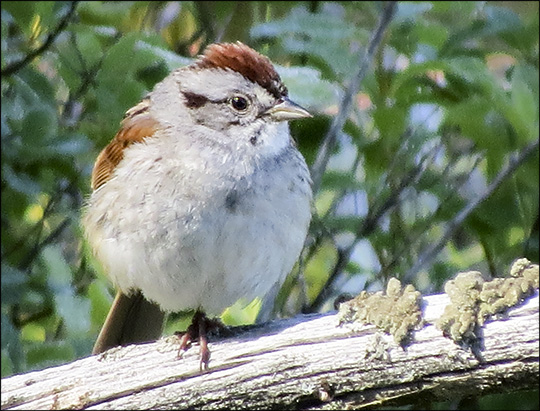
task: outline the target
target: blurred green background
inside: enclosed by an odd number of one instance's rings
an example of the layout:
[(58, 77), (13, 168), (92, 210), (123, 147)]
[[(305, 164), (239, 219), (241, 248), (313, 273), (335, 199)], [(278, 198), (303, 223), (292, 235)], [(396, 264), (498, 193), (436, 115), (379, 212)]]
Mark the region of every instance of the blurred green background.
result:
[[(240, 40), (271, 57), (295, 101), (312, 111), (315, 118), (292, 124), (292, 131), (309, 165), (322, 175), (315, 192), (315, 211), (304, 253), (278, 295), (272, 317), (331, 310), (339, 294), (382, 289), (390, 275), (414, 285), (425, 294), (442, 292), (444, 282), (461, 270), (478, 269), (488, 276), (505, 276), (515, 258), (525, 256), (538, 264), (539, 160), (538, 145), (539, 125), (539, 2), (400, 2), (353, 100), (353, 106), (325, 161), (315, 163), (327, 134), (383, 10), (384, 2), (41, 2), (1, 2), (1, 245), (2, 267), (1, 288), (2, 376), (34, 370), (88, 356), (115, 292), (84, 243), (79, 222), (81, 208), (90, 191), (90, 173), (97, 154), (115, 134), (125, 111), (134, 105), (173, 69), (188, 63), (211, 42)], [(538, 409), (538, 392), (483, 397), (472, 404), (475, 409)], [(222, 315), (229, 325), (254, 322), (262, 302), (237, 304)], [(511, 160), (528, 148), (531, 154), (520, 159), (495, 188), (490, 186)], [(178, 316), (172, 316), (166, 332), (171, 333), (183, 325)], [(432, 405), (436, 409), (471, 407), (457, 402)], [(458, 213), (469, 206), (471, 211), (461, 220)]]

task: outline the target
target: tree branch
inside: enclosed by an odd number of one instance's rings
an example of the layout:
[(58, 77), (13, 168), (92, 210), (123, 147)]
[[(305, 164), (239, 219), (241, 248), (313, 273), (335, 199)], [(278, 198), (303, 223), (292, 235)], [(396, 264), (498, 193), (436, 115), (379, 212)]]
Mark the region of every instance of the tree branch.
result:
[(309, 315), (244, 328), (243, 332), (221, 340), (211, 339), (212, 358), (209, 371), (200, 373), (198, 347), (192, 347), (181, 360), (177, 360), (178, 337), (168, 337), (153, 343), (113, 349), (103, 354), (78, 360), (73, 363), (2, 379), (2, 409), (306, 409), (355, 409), (454, 399), (491, 393), (537, 388), (539, 369), (539, 301), (537, 293), (524, 304), (511, 309), (506, 317), (486, 323), (483, 328), (484, 349), (481, 360), (443, 336), (433, 323), (441, 315), (449, 300), (445, 294), (426, 297), (424, 313), (425, 325), (415, 333), (413, 343), (404, 349), (395, 343), (392, 337), (369, 325), (345, 324), (339, 328), (336, 313)]
[(313, 191), (317, 192), (319, 187), (331, 153), (339, 133), (342, 129), (351, 110), (354, 97), (358, 91), (361, 83), (366, 73), (368, 67), (382, 38), (384, 32), (392, 20), (397, 5), (395, 1), (388, 1), (384, 8), (378, 25), (370, 41), (365, 53), (359, 58), (357, 71), (352, 78), (350, 83), (341, 102), (338, 113), (335, 117), (320, 147), (313, 165), (311, 169), (311, 174), (313, 182)]
[(64, 30), (75, 11), (78, 1), (72, 1), (69, 11), (66, 14), (60, 21), (56, 28), (48, 35), (44, 43), (39, 47), (30, 52), (23, 58), (13, 63), (6, 65), (0, 72), (0, 76), (8, 76), (16, 72), (21, 69), (29, 63), (35, 58), (40, 55), (48, 49), (56, 39), (60, 33)]
[(465, 205), (461, 211), (451, 220), (447, 224), (444, 232), (439, 241), (421, 253), (416, 262), (404, 276), (402, 281), (409, 283), (414, 276), (427, 264), (432, 261), (443, 248), (454, 233), (463, 223), (466, 218), (486, 199), (499, 187), (501, 183), (513, 173), (532, 153), (538, 149), (540, 139), (530, 143), (519, 152), (511, 157), (508, 162), (499, 172), (484, 192)]
[(395, 189), (389, 192), (388, 197), (382, 201), (377, 205), (370, 207), (367, 215), (358, 229), (355, 234), (355, 239), (351, 244), (344, 248), (338, 250), (338, 258), (332, 269), (330, 274), (326, 280), (319, 293), (310, 305), (304, 311), (305, 313), (318, 312), (325, 302), (328, 297), (332, 295), (334, 282), (342, 272), (350, 261), (351, 255), (358, 243), (364, 238), (370, 235), (376, 228), (378, 223), (385, 214), (399, 203), (399, 198), (404, 190), (418, 180), (432, 161), (438, 150), (434, 150), (424, 156), (417, 166), (401, 179)]

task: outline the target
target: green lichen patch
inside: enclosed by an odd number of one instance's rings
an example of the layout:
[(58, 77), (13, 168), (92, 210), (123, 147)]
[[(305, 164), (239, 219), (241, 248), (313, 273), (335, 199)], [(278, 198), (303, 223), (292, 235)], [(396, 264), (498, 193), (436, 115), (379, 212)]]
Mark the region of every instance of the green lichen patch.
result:
[(497, 278), (491, 281), (485, 281), (480, 272), (475, 271), (460, 273), (454, 279), (447, 282), (444, 289), (451, 301), (445, 308), (443, 315), (437, 320), (436, 325), (444, 334), (459, 344), (469, 346), (475, 350), (481, 347), (481, 326), (493, 315), (503, 313), (510, 308), (520, 304), (539, 287), (539, 267), (528, 260), (523, 258), (516, 261), (511, 268), (510, 277), (504, 278)]
[(524, 258), (522, 258), (515, 261), (510, 272), (510, 277), (506, 278), (497, 278), (492, 281), (484, 283), (480, 295), (479, 321), (481, 325), (494, 314), (503, 313), (509, 308), (519, 305), (539, 287), (539, 266)]
[(359, 322), (372, 324), (385, 331), (393, 335), (395, 341), (402, 346), (407, 345), (412, 338), (412, 333), (422, 322), (421, 294), (411, 285), (402, 288), (400, 281), (393, 277), (389, 281), (385, 292), (379, 292), (371, 293), (363, 291), (356, 297), (339, 305), (339, 325), (349, 322)]
[(472, 345), (478, 340), (479, 335), (478, 324), (479, 300), (484, 280), (481, 273), (477, 271), (459, 273), (453, 280), (448, 281), (445, 285), (445, 291), (450, 299), (451, 303), (446, 306), (443, 314), (435, 324), (441, 330), (445, 336), (450, 338), (459, 344)]

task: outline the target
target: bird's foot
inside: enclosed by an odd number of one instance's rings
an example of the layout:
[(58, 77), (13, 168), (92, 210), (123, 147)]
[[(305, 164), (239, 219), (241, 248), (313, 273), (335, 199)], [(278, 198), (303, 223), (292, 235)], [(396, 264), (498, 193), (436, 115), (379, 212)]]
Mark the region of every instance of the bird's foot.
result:
[(174, 333), (180, 337), (180, 345), (177, 358), (182, 358), (184, 353), (190, 348), (193, 342), (198, 341), (200, 346), (200, 367), (201, 371), (207, 370), (211, 352), (208, 347), (208, 339), (207, 334), (213, 330), (226, 328), (224, 324), (217, 319), (210, 319), (201, 311), (197, 310), (194, 315), (191, 323), (185, 332), (180, 332)]

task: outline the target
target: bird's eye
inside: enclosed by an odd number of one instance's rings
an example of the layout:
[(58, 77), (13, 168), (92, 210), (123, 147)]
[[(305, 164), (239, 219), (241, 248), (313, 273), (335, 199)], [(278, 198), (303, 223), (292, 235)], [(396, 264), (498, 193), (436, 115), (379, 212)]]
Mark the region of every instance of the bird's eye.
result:
[(240, 96), (236, 96), (231, 98), (230, 103), (233, 108), (238, 111), (241, 112), (245, 111), (248, 107), (249, 104), (247, 99), (244, 97)]

